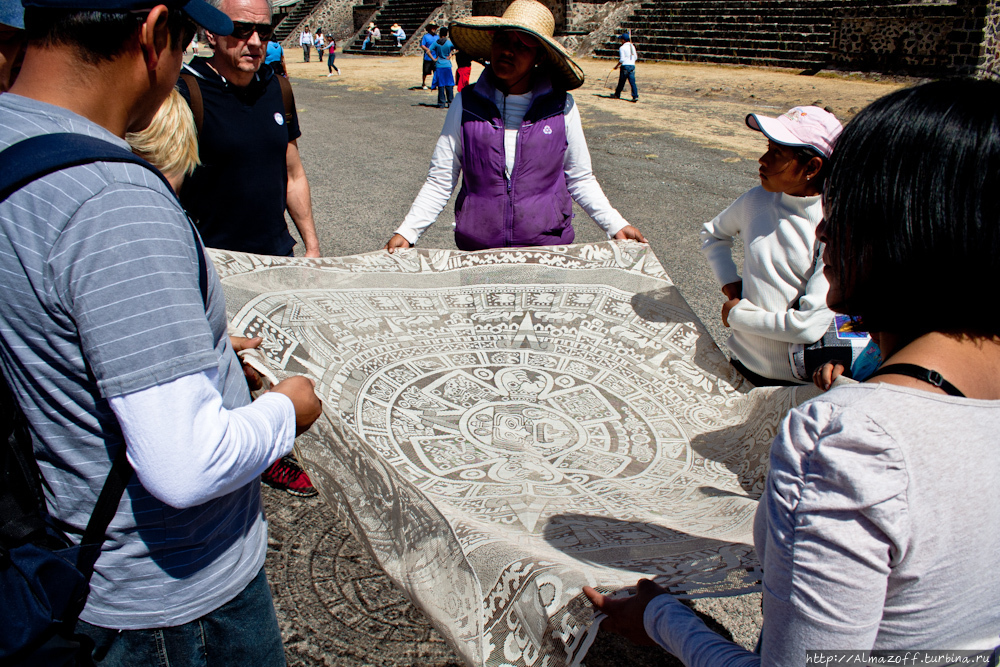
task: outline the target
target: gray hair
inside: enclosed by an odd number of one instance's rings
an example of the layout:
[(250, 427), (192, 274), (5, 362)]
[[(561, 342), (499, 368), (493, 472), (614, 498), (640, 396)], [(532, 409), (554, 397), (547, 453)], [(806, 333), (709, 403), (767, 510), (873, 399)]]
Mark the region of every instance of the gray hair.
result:
[[(204, 0), (209, 4), (215, 8), (222, 11), (222, 5), (225, 0)], [(274, 10), (273, 4), (273, 0), (266, 0), (268, 8), (269, 15), (273, 18)]]

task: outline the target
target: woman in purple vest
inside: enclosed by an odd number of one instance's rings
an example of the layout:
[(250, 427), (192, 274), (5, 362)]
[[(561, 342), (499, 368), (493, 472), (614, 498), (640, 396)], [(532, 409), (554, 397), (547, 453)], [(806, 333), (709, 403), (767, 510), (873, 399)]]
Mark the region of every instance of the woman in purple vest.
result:
[(404, 221), (386, 245), (388, 251), (412, 246), (447, 204), (462, 172), (463, 180), (456, 204), (455, 240), (459, 249), (470, 250), (504, 247), (570, 244), (574, 238), (572, 204), (574, 199), (612, 239), (646, 239), (611, 206), (593, 174), (579, 113), (571, 96), (565, 92), (583, 85), (584, 72), (552, 37), (555, 25), (551, 11), (536, 0), (514, 0), (502, 17), (472, 17), (452, 24), (452, 39), (457, 48), (479, 61), (490, 61), (476, 85), (465, 87), (452, 104), (433, 154), (428, 177)]

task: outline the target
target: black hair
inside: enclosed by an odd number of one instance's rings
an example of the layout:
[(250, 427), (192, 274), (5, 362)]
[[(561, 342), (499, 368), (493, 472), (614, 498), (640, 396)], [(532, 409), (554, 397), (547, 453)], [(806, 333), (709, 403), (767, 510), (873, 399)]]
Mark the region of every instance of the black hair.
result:
[(834, 309), (858, 317), (867, 330), (892, 332), (911, 340), (930, 331), (978, 336), (1000, 335), (1000, 312), (991, 301), (1000, 267), (1000, 81), (957, 79), (930, 83), (893, 93), (874, 102), (851, 121), (837, 141), (824, 197), (825, 227), (821, 233), (828, 244), (833, 284), (842, 294)]
[[(112, 60), (124, 52), (147, 16), (145, 12), (116, 11), (112, 12), (88, 10), (25, 7), (24, 19), (27, 41), (40, 43), (44, 46), (69, 45), (75, 46), (82, 60), (93, 65)], [(171, 9), (168, 14), (167, 25), (172, 44), (185, 49), (197, 29), (196, 24), (180, 9)]]
[(441, 37), (446, 37), (449, 33), (449, 29), (446, 27), (440, 27), (438, 31), (438, 35)]
[(811, 181), (812, 185), (821, 190), (829, 174), (830, 168), (830, 160), (817, 150), (811, 147), (800, 146), (798, 147), (787, 146), (797, 161), (804, 166), (808, 164), (812, 159), (817, 157), (821, 159), (822, 165), (820, 169)]

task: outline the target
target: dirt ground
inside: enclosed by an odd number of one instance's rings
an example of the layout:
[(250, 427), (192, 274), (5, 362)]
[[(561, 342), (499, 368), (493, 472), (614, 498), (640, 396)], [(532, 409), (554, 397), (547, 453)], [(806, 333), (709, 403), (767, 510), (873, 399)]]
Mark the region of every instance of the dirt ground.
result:
[[(845, 123), (871, 101), (911, 83), (898, 80), (875, 80), (854, 75), (825, 73), (805, 75), (793, 70), (662, 62), (638, 63), (636, 74), (641, 99), (637, 104), (609, 97), (617, 84), (618, 72), (612, 71), (613, 61), (587, 58), (577, 60), (587, 75), (583, 87), (573, 93), (587, 126), (587, 110), (598, 109), (612, 113), (631, 124), (636, 132), (665, 131), (708, 147), (726, 149), (734, 153), (729, 161), (754, 160), (762, 153), (760, 135), (745, 128), (743, 120), (751, 111), (775, 116), (796, 105), (812, 105), (826, 107)], [(289, 53), (288, 70), (292, 78), (323, 78), (330, 84), (332, 98), (363, 91), (377, 94), (391, 87), (411, 88), (419, 82), (420, 58), (415, 56), (391, 58), (338, 55), (336, 62), (342, 73), (328, 78), (325, 62), (296, 63), (297, 54)], [(477, 79), (481, 67), (474, 63), (472, 81)]]

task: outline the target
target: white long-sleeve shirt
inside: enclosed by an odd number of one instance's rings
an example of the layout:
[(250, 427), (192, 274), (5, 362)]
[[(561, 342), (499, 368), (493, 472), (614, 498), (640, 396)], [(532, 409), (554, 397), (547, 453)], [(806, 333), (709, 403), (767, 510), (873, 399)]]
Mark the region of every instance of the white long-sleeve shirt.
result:
[(742, 280), (731, 255), (734, 237), (739, 233), (744, 239), (744, 255), (742, 299), (729, 313), (728, 319), (732, 334), (727, 343), (734, 357), (755, 373), (771, 379), (798, 381), (792, 372), (789, 354), (789, 344), (810, 344), (822, 338), (834, 316), (825, 303), (829, 285), (823, 273), (822, 258), (816, 258), (816, 228), (822, 218), (821, 196), (797, 197), (781, 193), (771, 193), (758, 186), (743, 195), (701, 229), (702, 250), (721, 286)]
[[(433, 153), (427, 178), (397, 232), (413, 245), (427, 227), (431, 225), (446, 205), (459, 181), (463, 151), (461, 138), (462, 94), (459, 93), (452, 104)], [(591, 159), (582, 128), (580, 114), (571, 95), (567, 95), (564, 116), (568, 146), (563, 161), (567, 187), (571, 196), (598, 225), (611, 237), (629, 224), (609, 202), (593, 173)], [(504, 145), (508, 178), (513, 169), (516, 156), (517, 134), (532, 100), (532, 93), (505, 96), (497, 90), (495, 103), (504, 115), (505, 129)]]
[(637, 52), (633, 43), (630, 40), (629, 42), (625, 42), (620, 46), (619, 51), (620, 56), (619, 61), (621, 65), (635, 65), (637, 61)]
[(273, 392), (266, 393), (250, 404), (233, 410), (224, 409), (217, 385), (217, 371), (213, 370), (187, 375), (167, 383), (122, 396), (110, 397), (109, 402), (125, 436), (127, 457), (141, 483), (155, 497), (168, 505), (178, 508), (192, 507), (235, 491), (259, 476), (271, 463), (290, 451), (294, 442), (296, 424), (294, 407), (289, 397)]

